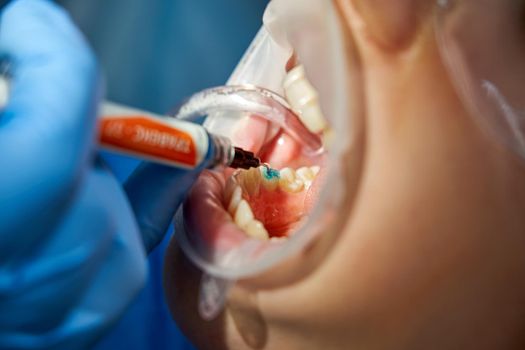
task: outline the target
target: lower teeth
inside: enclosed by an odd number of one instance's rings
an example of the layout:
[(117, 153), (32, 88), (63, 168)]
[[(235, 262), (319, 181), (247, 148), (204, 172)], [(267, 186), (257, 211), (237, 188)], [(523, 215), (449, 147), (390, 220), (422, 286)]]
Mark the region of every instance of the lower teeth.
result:
[[(249, 203), (250, 198), (255, 199), (261, 195), (262, 187), (268, 193), (287, 196), (302, 193), (310, 187), (315, 177), (319, 171), (319, 167), (304, 167), (300, 168), (296, 171), (290, 168), (284, 168), (279, 172), (269, 173), (267, 167), (260, 167), (247, 170), (240, 170), (229, 179), (224, 189), (225, 205), (234, 222), (240, 228), (250, 237), (255, 239), (268, 240), (272, 235), (268, 231), (263, 222), (256, 217)], [(272, 214), (274, 220), (276, 215), (283, 216), (283, 212), (274, 211)], [(286, 230), (281, 227), (276, 234), (280, 237)], [(269, 205), (275, 206), (277, 203), (270, 202)], [(298, 216), (294, 213), (291, 217)]]

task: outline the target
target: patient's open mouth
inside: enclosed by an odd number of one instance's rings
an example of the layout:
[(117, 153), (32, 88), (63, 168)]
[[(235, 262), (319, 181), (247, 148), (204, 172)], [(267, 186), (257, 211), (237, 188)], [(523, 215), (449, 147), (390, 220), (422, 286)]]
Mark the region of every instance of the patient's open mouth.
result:
[(231, 134), (232, 141), (235, 145), (255, 153), (261, 160), (269, 165), (247, 170), (239, 170), (232, 172), (231, 168), (218, 173), (213, 171), (203, 173), (190, 193), (184, 207), (184, 222), (196, 244), (205, 246), (207, 251), (226, 251), (250, 239), (254, 239), (262, 241), (279, 242), (292, 235), (295, 231), (306, 219), (319, 190), (323, 172), (324, 152), (312, 152), (311, 144), (314, 137), (321, 146), (321, 133), (327, 127), (317, 103), (317, 93), (306, 80), (303, 69), (299, 67), (289, 72), (285, 86), (285, 90), (289, 103), (294, 106), (295, 114), (289, 109), (283, 108), (278, 109), (285, 119), (281, 125), (254, 113), (246, 117), (237, 124), (237, 130)]
[[(290, 236), (306, 219), (320, 185), (324, 154), (309, 156), (304, 153), (299, 142), (281, 130), (267, 142), (259, 142), (258, 137), (266, 137), (272, 126), (267, 122), (262, 123), (259, 117), (252, 116), (234, 136), (239, 135), (236, 144), (255, 152), (264, 162), (271, 164), (272, 169), (265, 166), (232, 172), (229, 168), (221, 172), (210, 171), (202, 174), (190, 194), (184, 206), (190, 210), (184, 210), (186, 224), (193, 235), (197, 235), (200, 242), (213, 249), (226, 250), (233, 247), (247, 239), (255, 239), (274, 242)], [(247, 132), (245, 127), (250, 124), (255, 128), (250, 130), (251, 137), (245, 138)]]

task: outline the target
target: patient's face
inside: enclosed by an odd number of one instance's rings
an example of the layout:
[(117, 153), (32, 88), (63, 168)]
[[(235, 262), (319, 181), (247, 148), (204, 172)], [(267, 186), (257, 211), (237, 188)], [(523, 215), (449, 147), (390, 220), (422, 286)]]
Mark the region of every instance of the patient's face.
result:
[[(201, 320), (196, 309), (200, 274), (172, 242), (165, 262), (165, 281), (166, 295), (175, 321), (200, 349), (523, 349), (525, 345), (525, 173), (522, 160), (479, 127), (473, 112), (453, 84), (436, 43), (434, 2), (422, 0), (340, 0), (336, 4), (354, 57), (360, 65), (363, 102), (362, 125), (357, 144), (348, 157), (347, 200), (336, 224), (329, 227), (306, 250), (272, 270), (248, 280), (239, 281), (233, 288), (224, 312), (211, 322)], [(491, 10), (474, 13), (461, 10), (461, 3), (451, 9), (459, 43), (482, 42), (479, 31), (470, 30), (478, 23), (496, 40), (488, 40), (483, 48), (465, 45), (464, 54), (475, 64), (480, 64), (482, 52), (484, 62), (495, 62), (491, 70), (491, 76), (515, 105), (524, 105), (524, 90), (509, 71), (509, 65), (498, 66), (497, 62), (525, 62), (525, 56), (518, 57), (525, 42), (525, 1), (480, 0), (478, 5)]]

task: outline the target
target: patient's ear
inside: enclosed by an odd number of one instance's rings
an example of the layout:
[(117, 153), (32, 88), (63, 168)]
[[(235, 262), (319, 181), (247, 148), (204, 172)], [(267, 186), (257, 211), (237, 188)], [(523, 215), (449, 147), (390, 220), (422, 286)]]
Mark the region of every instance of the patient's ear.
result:
[(429, 0), (337, 0), (339, 6), (344, 16), (348, 23), (352, 23), (361, 22), (357, 25), (363, 25), (370, 38), (383, 48), (391, 50), (401, 50), (411, 44), (424, 22), (430, 18), (432, 7), (435, 1)]

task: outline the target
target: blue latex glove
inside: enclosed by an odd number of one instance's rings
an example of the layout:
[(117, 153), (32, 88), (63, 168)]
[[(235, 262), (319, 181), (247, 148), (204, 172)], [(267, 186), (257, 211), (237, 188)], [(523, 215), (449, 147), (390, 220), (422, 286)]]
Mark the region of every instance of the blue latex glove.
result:
[(2, 11), (0, 22), (0, 55), (9, 62), (12, 77), (10, 98), (0, 117), (0, 265), (0, 349), (77, 349), (91, 346), (117, 319), (142, 286), (146, 275), (145, 251), (141, 238), (141, 228), (145, 234), (146, 251), (151, 249), (162, 237), (174, 211), (193, 182), (196, 174), (147, 164), (139, 168), (126, 186), (129, 197), (102, 163), (94, 160), (94, 140), (95, 118), (100, 89), (95, 59), (81, 36), (61, 9), (46, 0), (20, 0), (12, 3)]

